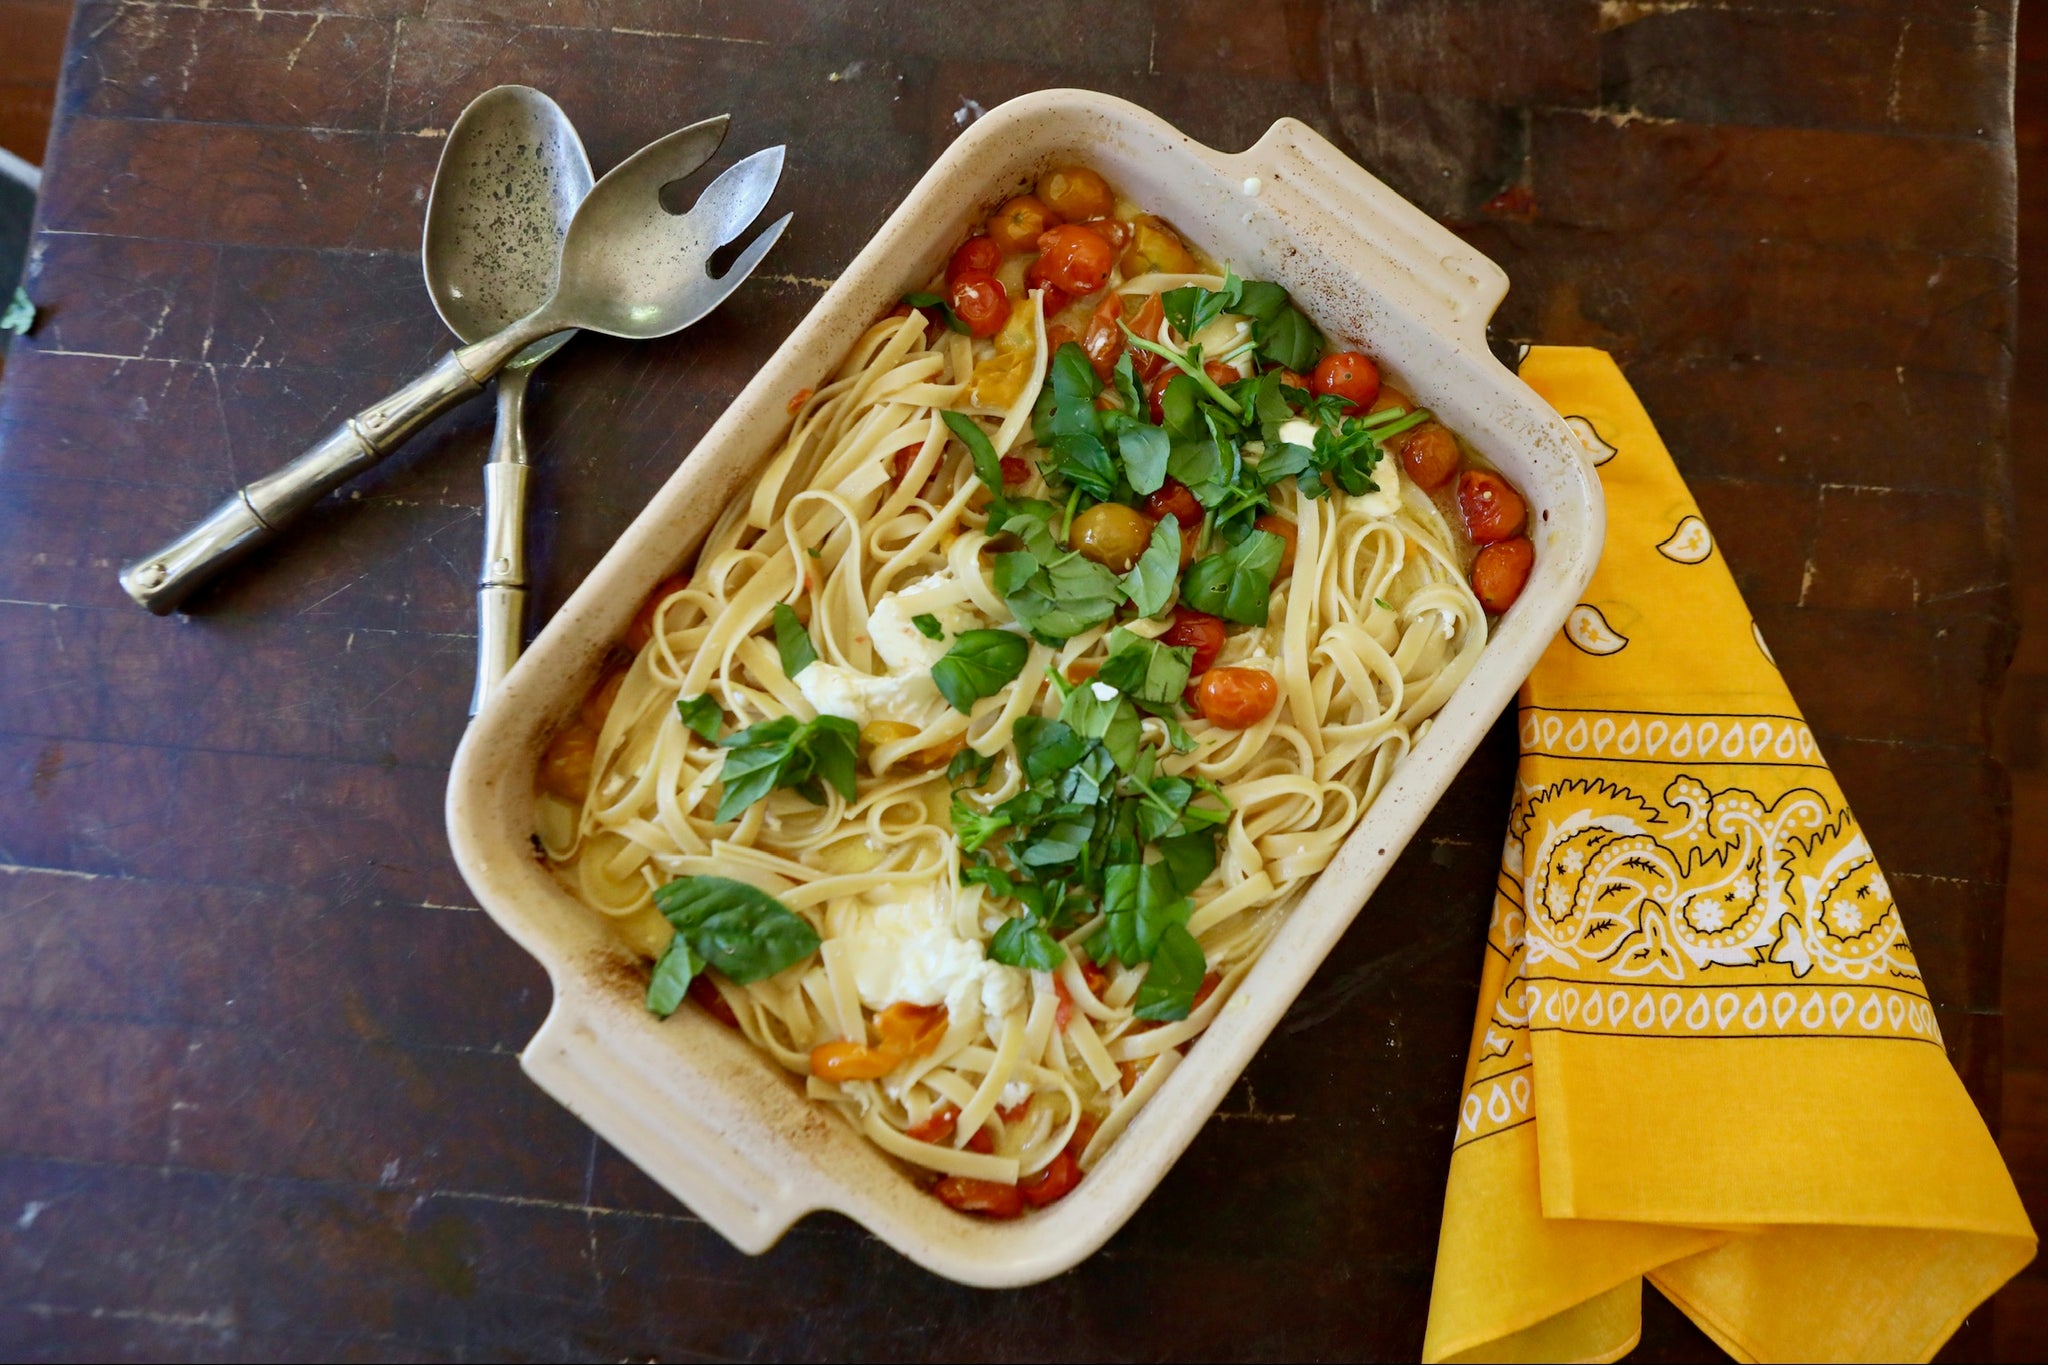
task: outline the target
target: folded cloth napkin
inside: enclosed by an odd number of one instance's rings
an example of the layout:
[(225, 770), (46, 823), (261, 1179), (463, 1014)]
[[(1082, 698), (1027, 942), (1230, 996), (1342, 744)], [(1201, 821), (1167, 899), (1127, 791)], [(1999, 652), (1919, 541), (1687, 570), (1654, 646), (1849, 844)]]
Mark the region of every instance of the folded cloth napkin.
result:
[(1927, 1360), (1978, 1303), (2032, 1259), (2037, 1241), (1997, 1149), (1949, 1061), (1893, 896), (1673, 462), (1614, 362), (1597, 350), (1531, 349), (1520, 374), (1574, 426), (1601, 468), (1610, 528), (1598, 574), (1520, 693), (1521, 757), (1455, 1141), (1423, 1360), (1609, 1361), (1636, 1344), (1645, 1276), (1737, 1360)]

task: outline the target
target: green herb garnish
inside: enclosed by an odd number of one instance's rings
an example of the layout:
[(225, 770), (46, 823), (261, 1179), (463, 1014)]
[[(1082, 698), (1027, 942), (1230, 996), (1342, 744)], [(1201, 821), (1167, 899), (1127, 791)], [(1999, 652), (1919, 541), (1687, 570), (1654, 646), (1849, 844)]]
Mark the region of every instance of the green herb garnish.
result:
[(960, 713), (969, 714), (976, 701), (995, 694), (1018, 676), (1029, 656), (1030, 644), (1023, 636), (999, 629), (974, 629), (960, 633), (951, 649), (932, 668), (932, 678), (942, 696)]
[(1182, 579), (1182, 601), (1191, 608), (1230, 621), (1263, 626), (1267, 619), (1272, 581), (1284, 553), (1285, 543), (1277, 534), (1254, 529), (1239, 542), (1192, 564)]
[(944, 638), (944, 628), (935, 615), (928, 613), (920, 613), (912, 617), (912, 624), (925, 638), (938, 642)]
[(771, 612), (774, 637), (782, 667), (787, 677), (793, 679), (805, 668), (817, 661), (817, 653), (807, 630), (792, 608), (786, 603), (777, 602)]
[(720, 823), (737, 819), (745, 810), (777, 788), (792, 788), (816, 805), (824, 802), (821, 778), (849, 802), (856, 797), (858, 727), (847, 719), (825, 715), (800, 724), (793, 716), (783, 716), (757, 724), (726, 738), (721, 745), (728, 750), (721, 768), (722, 795), (714, 819)]
[(1164, 610), (1172, 598), (1179, 571), (1183, 535), (1176, 515), (1170, 514), (1155, 525), (1146, 548), (1132, 568), (1118, 580), (1137, 615), (1143, 617), (1155, 617)]
[(904, 294), (900, 301), (904, 304), (917, 309), (935, 308), (939, 310), (946, 326), (956, 333), (971, 335), (971, 328), (960, 318), (947, 300), (939, 294), (928, 292), (917, 292)]
[(685, 726), (706, 741), (715, 742), (723, 722), (723, 712), (718, 703), (707, 693), (693, 698), (679, 698), (676, 704), (678, 715)]
[(769, 894), (749, 884), (722, 877), (707, 875), (676, 878), (654, 891), (654, 905), (676, 930), (673, 939), (655, 966), (647, 998), (647, 1008), (665, 1018), (680, 1005), (691, 979), (708, 964), (737, 984), (746, 985), (788, 969), (818, 950), (820, 939), (810, 924)]
[(973, 419), (964, 414), (948, 410), (939, 414), (951, 432), (966, 446), (977, 475), (998, 497), (1002, 494), (1003, 484), (999, 459), (990, 440)]

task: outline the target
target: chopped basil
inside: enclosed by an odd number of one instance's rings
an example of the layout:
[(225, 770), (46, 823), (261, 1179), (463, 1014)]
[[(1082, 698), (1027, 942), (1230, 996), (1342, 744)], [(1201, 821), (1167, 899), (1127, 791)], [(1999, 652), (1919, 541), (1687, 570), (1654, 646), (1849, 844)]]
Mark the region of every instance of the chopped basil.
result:
[(817, 653), (808, 632), (789, 604), (777, 602), (772, 611), (773, 632), (782, 667), (786, 676), (793, 680), (802, 670), (817, 661)]
[(1128, 699), (1111, 685), (1090, 681), (1075, 686), (1064, 698), (1059, 719), (1077, 734), (1101, 741), (1119, 768), (1129, 773), (1136, 767), (1140, 727), (1138, 715)]
[(788, 715), (754, 725), (721, 741), (727, 752), (721, 770), (722, 794), (714, 819), (721, 823), (737, 819), (745, 810), (777, 788), (792, 788), (817, 805), (824, 802), (821, 779), (849, 802), (856, 797), (858, 727), (847, 719), (825, 715), (803, 723)]
[(685, 726), (705, 740), (715, 742), (723, 722), (723, 714), (720, 706), (708, 693), (689, 699), (679, 698), (676, 704), (678, 715)]
[(1176, 515), (1169, 514), (1153, 528), (1146, 548), (1130, 571), (1120, 577), (1119, 583), (1140, 617), (1153, 617), (1161, 613), (1172, 599), (1179, 572), (1182, 541), (1182, 532)]
[(1180, 701), (1188, 683), (1194, 650), (1191, 646), (1167, 646), (1156, 640), (1144, 639), (1119, 626), (1107, 639), (1108, 656), (1097, 676), (1097, 681), (1114, 687), (1136, 700), (1170, 706)]
[(920, 613), (912, 617), (912, 625), (927, 639), (938, 641), (944, 639), (944, 628), (935, 615), (928, 613)]
[(1103, 907), (1112, 945), (1119, 960), (1130, 966), (1151, 960), (1168, 925), (1184, 925), (1192, 910), (1192, 902), (1175, 890), (1163, 863), (1114, 865), (1107, 869)]
[(1107, 568), (1061, 546), (1051, 533), (1050, 522), (1060, 511), (1048, 503), (1033, 499), (1000, 500), (991, 506), (988, 523), (989, 533), (1008, 532), (1020, 541), (1025, 548), (996, 555), (993, 582), (1020, 624), (1041, 639), (1057, 643), (1111, 618), (1124, 595), (1116, 576)]
[(948, 410), (939, 413), (949, 430), (966, 446), (977, 475), (997, 496), (1001, 496), (1003, 489), (1000, 461), (988, 437), (973, 419), (964, 414)]
[(749, 884), (722, 877), (709, 875), (676, 878), (654, 891), (654, 904), (677, 932), (656, 966), (649, 989), (648, 1008), (663, 1017), (674, 1012), (694, 975), (708, 964), (737, 984), (750, 984), (790, 968), (818, 950), (820, 939), (810, 924), (769, 894)]
[(1165, 1022), (1185, 1019), (1189, 1014), (1207, 971), (1207, 962), (1199, 944), (1182, 923), (1173, 923), (1162, 932), (1134, 1002), (1134, 1016), (1140, 1019)]
[(1254, 324), (1254, 334), (1260, 357), (1277, 366), (1300, 373), (1311, 371), (1320, 360), (1326, 347), (1325, 339), (1302, 312), (1290, 305), (1270, 320)]
[(1013, 632), (994, 629), (974, 629), (960, 633), (951, 649), (932, 667), (932, 677), (941, 695), (960, 713), (969, 714), (976, 700), (995, 694), (1018, 676), (1029, 656), (1030, 642)]
[(1047, 928), (1033, 915), (1028, 914), (1006, 920), (991, 938), (988, 948), (988, 956), (995, 961), (1011, 966), (1049, 972), (1058, 969), (1065, 957), (1065, 952)]
[(1134, 424), (1121, 430), (1118, 437), (1118, 448), (1123, 461), (1125, 476), (1134, 492), (1139, 495), (1149, 495), (1163, 486), (1167, 472), (1170, 443), (1165, 430), (1150, 425)]
[(1267, 619), (1272, 579), (1278, 568), (1286, 545), (1279, 535), (1255, 529), (1237, 543), (1192, 564), (1182, 579), (1182, 602), (1191, 608), (1234, 622), (1263, 626)]

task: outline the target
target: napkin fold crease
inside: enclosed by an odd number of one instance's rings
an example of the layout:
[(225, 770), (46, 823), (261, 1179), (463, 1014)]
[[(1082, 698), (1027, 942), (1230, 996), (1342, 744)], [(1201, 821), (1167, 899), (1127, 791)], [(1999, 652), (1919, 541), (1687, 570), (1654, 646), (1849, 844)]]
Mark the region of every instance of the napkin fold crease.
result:
[(1927, 1360), (1973, 1309), (2034, 1257), (2035, 1235), (1991, 1137), (1952, 1067), (1889, 885), (1784, 682), (1671, 458), (1613, 360), (1597, 350), (1536, 347), (1520, 374), (1565, 417), (1598, 462), (1608, 506), (1608, 537), (1599, 572), (1520, 693), (1521, 756), (1456, 1133), (1423, 1360), (1607, 1361), (1625, 1354), (1639, 1338), (1641, 1282), (1648, 1279), (1737, 1360)]

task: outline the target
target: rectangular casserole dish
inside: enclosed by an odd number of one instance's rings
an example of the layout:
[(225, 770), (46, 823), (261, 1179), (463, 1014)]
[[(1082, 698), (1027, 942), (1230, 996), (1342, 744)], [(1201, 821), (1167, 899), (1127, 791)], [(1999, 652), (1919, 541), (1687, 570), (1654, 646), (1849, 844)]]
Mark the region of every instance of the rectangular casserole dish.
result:
[[(453, 766), (446, 810), (454, 855), (483, 908), (548, 970), (554, 1006), (522, 1057), (531, 1077), (738, 1247), (759, 1254), (807, 1211), (837, 1209), (931, 1272), (980, 1287), (1022, 1286), (1064, 1272), (1103, 1244), (1160, 1182), (1344, 931), (1560, 627), (1597, 563), (1605, 521), (1598, 480), (1567, 424), (1488, 353), (1483, 327), (1507, 289), (1506, 275), (1296, 120), (1282, 120), (1245, 153), (1216, 153), (1132, 104), (1088, 91), (1049, 90), (995, 108), (950, 147), (704, 438), (534, 643), (464, 739)], [(601, 919), (556, 882), (534, 854), (534, 773), (547, 739), (577, 705), (637, 607), (659, 580), (690, 561), (721, 508), (751, 481), (789, 426), (788, 395), (819, 383), (872, 321), (934, 272), (981, 211), (1059, 161), (1085, 163), (1241, 275), (1280, 281), (1335, 341), (1360, 344), (1525, 493), (1538, 553), (1531, 581), (1468, 676), (1210, 1027), (1074, 1197), (1013, 1223), (984, 1223), (945, 1207), (748, 1042), (692, 1008), (661, 1022), (644, 1009), (645, 969)]]

